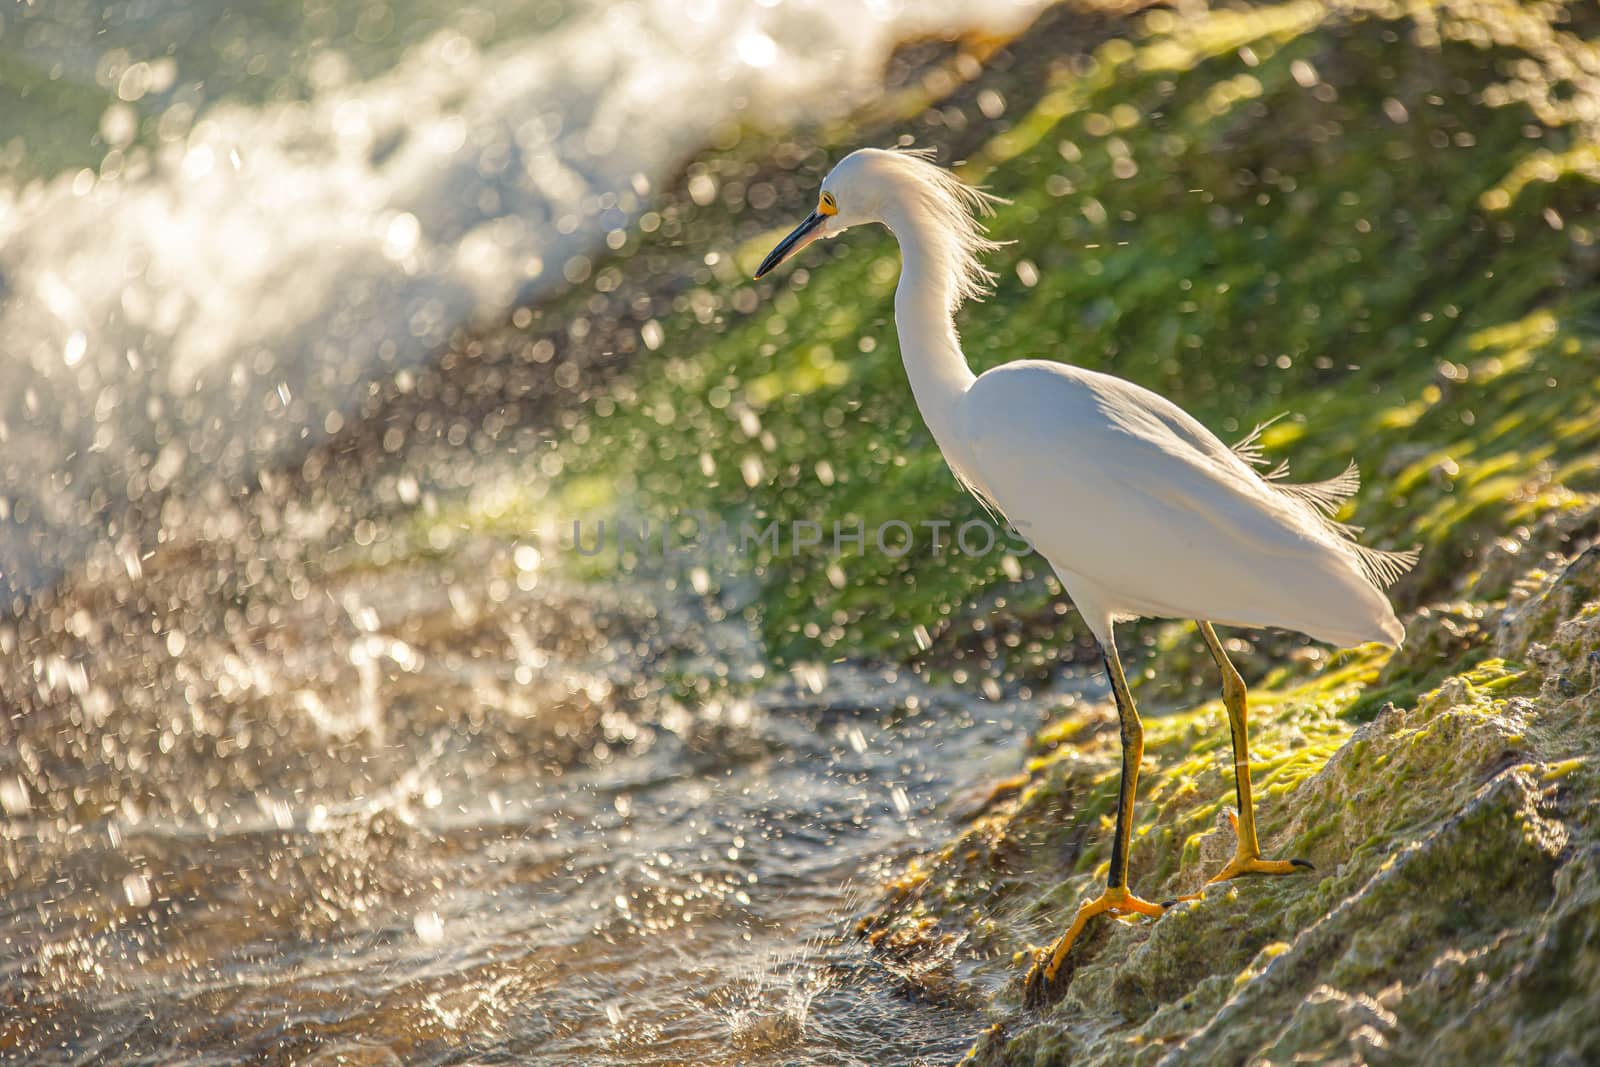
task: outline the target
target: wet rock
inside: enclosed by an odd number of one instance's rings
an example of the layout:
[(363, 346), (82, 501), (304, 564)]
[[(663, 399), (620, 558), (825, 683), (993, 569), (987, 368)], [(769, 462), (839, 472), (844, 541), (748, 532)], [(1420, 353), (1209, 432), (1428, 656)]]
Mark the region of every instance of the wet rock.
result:
[[(1496, 639), (1497, 653), (1506, 657), (1525, 654), (1534, 643), (1551, 639), (1558, 625), (1573, 622), (1583, 607), (1600, 597), (1600, 545), (1587, 549), (1553, 575), (1533, 574), (1529, 576), (1536, 584), (1532, 590), (1519, 596), (1513, 594), (1513, 603), (1501, 618)], [(1580, 633), (1569, 633), (1569, 643), (1580, 638)], [(1569, 650), (1576, 651), (1576, 644)]]
[[(1384, 1064), (1479, 1062), (1490, 1048), (1497, 1062), (1594, 1063), (1600, 1039), (1579, 1008), (1600, 998), (1600, 711), (1593, 697), (1600, 646), (1600, 550), (1588, 550), (1522, 577), (1492, 649), (1481, 623), (1499, 610), (1469, 599), (1429, 610), (1417, 630), (1424, 649), (1365, 677), (1368, 687), (1443, 666), (1444, 678), (1431, 689), (1319, 741), (1316, 723), (1363, 691), (1309, 679), (1290, 693), (1263, 694), (1252, 707), (1258, 820), (1268, 856), (1305, 856), (1317, 864), (1316, 873), (1209, 886), (1202, 899), (1177, 903), (1158, 921), (1091, 924), (1073, 950), (1071, 983), (1057, 1004), (1037, 1014), (1020, 1009), (1020, 978), (1009, 976), (1010, 1023), (977, 1041), (969, 1059), (974, 1064), (1054, 1063), (1227, 1064), (1298, 1062)], [(986, 907), (1011, 919), (988, 931), (988, 945), (1043, 943), (1103, 875), (1108, 742), (1093, 731), (1059, 725), (1046, 732), (1060, 740), (1041, 749), (1023, 803), (990, 811), (962, 840), (1003, 837), (1017, 849), (1006, 871), (987, 875)], [(1196, 889), (1233, 852), (1233, 832), (1224, 815), (1233, 796), (1211, 755), (1217, 712), (1206, 709), (1150, 722), (1133, 857), (1133, 889), (1158, 900)], [(877, 921), (886, 929), (915, 920), (923, 937), (966, 929), (960, 885), (972, 872), (958, 865), (944, 870), (945, 890), (884, 904)], [(1055, 841), (1077, 840), (1058, 885), (1039, 884), (1062, 860), (1051, 860), (1033, 823), (1057, 796)]]
[[(1385, 1048), (1402, 1029), (1400, 1012), (1377, 1011), (1376, 996), (1399, 982), (1402, 990), (1421, 979), (1439, 956), (1480, 951), (1524, 922), (1538, 919), (1553, 897), (1556, 861), (1568, 838), (1563, 825), (1541, 816), (1538, 790), (1528, 774), (1508, 771), (1476, 794), (1463, 812), (1383, 863), (1376, 874), (1237, 991), (1204, 1028), (1176, 1051), (1195, 1062), (1246, 1062), (1257, 1056), (1289, 1060), (1297, 1056), (1361, 1062), (1365, 1052)], [(1406, 1015), (1407, 1041), (1435, 1028), (1440, 1019)]]

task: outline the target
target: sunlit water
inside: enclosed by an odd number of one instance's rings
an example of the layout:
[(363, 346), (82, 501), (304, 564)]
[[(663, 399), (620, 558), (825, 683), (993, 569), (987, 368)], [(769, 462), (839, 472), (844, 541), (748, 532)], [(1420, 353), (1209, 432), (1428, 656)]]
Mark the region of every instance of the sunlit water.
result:
[(813, 0), (647, 0), (608, 4), (490, 0), (467, 6), (426, 1), (231, 6), (178, 0), (55, 0), (5, 5), (0, 31), (0, 409), (0, 601), (38, 588), (75, 563), (121, 512), (175, 487), (236, 486), (341, 427), (361, 404), (364, 383), (424, 363), (461, 324), (501, 318), (517, 300), (588, 280), (595, 260), (649, 209), (657, 188), (691, 153), (752, 126), (831, 116), (873, 94), (887, 50), (904, 35), (972, 24), (1014, 28), (1041, 0), (824, 3)]
[[(1010, 25), (1038, 5), (750, 3), (262, 5), (209, 24), (205, 4), (52, 0), (0, 13), (0, 70), (26, 88), (0, 115), (0, 634), (0, 1060), (49, 1063), (176, 1062), (876, 1063), (953, 1060), (982, 1027), (986, 990), (1010, 973), (959, 950), (919, 961), (915, 983), (850, 933), (898, 859), (948, 837), (956, 811), (1014, 768), (1038, 709), (931, 688), (909, 676), (843, 664), (774, 673), (740, 615), (643, 579), (567, 587), (509, 544), (465, 538), (413, 564), (358, 558), (347, 528), (386, 501), (438, 503), (410, 468), (386, 482), (253, 493), (358, 414), (366, 383), (425, 366), (457, 326), (502, 318), (512, 303), (579, 281), (614, 235), (638, 223), (662, 177), (735, 125), (835, 113), (871, 93), (879, 63), (898, 35), (971, 21)], [(475, 482), (475, 455), (460, 451), (457, 488)]]
[[(241, 621), (190, 642), (148, 637), (149, 656), (41, 662), (35, 712), (12, 728), (0, 778), (6, 812), (0, 912), (0, 1051), (38, 1062), (251, 1062), (816, 1063), (950, 1062), (983, 1027), (982, 1003), (1008, 971), (953, 950), (937, 1003), (850, 933), (894, 861), (945, 838), (978, 791), (1016, 769), (1019, 740), (1039, 721), (1037, 708), (940, 692), (905, 675), (834, 665), (769, 676), (739, 617), (647, 584), (596, 592), (517, 568), (503, 549), (466, 547), (454, 582), (429, 566), (346, 575), (263, 626)], [(105, 708), (109, 689), (144, 679), (153, 689), (116, 713)], [(79, 650), (125, 641), (88, 633)]]

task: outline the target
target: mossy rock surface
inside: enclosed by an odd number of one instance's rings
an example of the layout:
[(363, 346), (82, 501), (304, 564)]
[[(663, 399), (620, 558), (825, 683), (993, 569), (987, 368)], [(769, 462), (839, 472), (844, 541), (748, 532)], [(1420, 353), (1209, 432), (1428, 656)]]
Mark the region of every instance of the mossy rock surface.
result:
[[(1103, 922), (1075, 947), (1072, 980), (1061, 1001), (1037, 1015), (1021, 1009), (1015, 980), (1000, 997), (1006, 1022), (974, 1047), (973, 1063), (1332, 1063), (1593, 1063), (1600, 1041), (1585, 1015), (1600, 986), (1600, 891), (1593, 882), (1600, 847), (1598, 738), (1600, 734), (1600, 610), (1590, 585), (1600, 577), (1600, 554), (1586, 553), (1529, 598), (1527, 604), (1582, 602), (1575, 614), (1553, 619), (1504, 649), (1531, 667), (1494, 659), (1345, 734), (1331, 755), (1311, 758), (1315, 771), (1300, 777), (1273, 749), (1315, 751), (1304, 739), (1308, 710), (1343, 699), (1312, 684), (1268, 702), (1254, 729), (1267, 753), (1253, 768), (1262, 786), (1263, 843), (1270, 853), (1313, 859), (1316, 873), (1222, 885), (1148, 923)], [(890, 927), (904, 915), (961, 924), (975, 891), (1007, 917), (984, 926), (996, 958), (1044, 939), (1098, 883), (1104, 848), (1094, 803), (1061, 806), (1059, 794), (1098, 797), (1111, 772), (1109, 734), (1102, 743), (1065, 745), (1034, 767), (1029, 787), (974, 826), (875, 918)], [(1195, 766), (1194, 720), (1216, 715), (1209, 709), (1157, 721), (1147, 755), (1132, 878), (1137, 889), (1158, 900), (1192, 889), (1231, 852), (1231, 832), (1212, 828), (1227, 776), (1220, 758)], [(1036, 846), (1008, 854), (995, 842), (1030, 837), (1045, 818), (1061, 821), (1058, 849)]]
[[(1218, 887), (1152, 922), (1097, 921), (1074, 950), (1071, 984), (1042, 1012), (1021, 1005), (1028, 948), (1049, 942), (1105, 877), (1118, 763), (1116, 719), (1107, 701), (1079, 702), (1037, 732), (1016, 770), (975, 814), (952, 815), (949, 840), (908, 862), (859, 918), (862, 932), (909, 975), (912, 995), (988, 1005), (995, 1025), (974, 1042), (972, 1063), (1600, 1063), (1600, 552), (1600, 49), (1593, 5), (1482, 0), (1312, 0), (1207, 8), (1083, 1), (1006, 50), (972, 42), (837, 131), (750, 131), (689, 164), (680, 186), (710, 182), (716, 196), (670, 195), (585, 284), (447, 353), (425, 389), (386, 385), (344, 435), (303, 463), (306, 484), (340, 473), (341, 455), (386, 456), (388, 431), (434, 442), (406, 449), (407, 476), (470, 422), (475, 453), (513, 426), (543, 475), (484, 490), (394, 507), (387, 567), (432, 555), (463, 575), (489, 568), (459, 547), (484, 533), (518, 539), (541, 514), (701, 512), (734, 523), (973, 521), (983, 513), (952, 479), (917, 413), (900, 361), (890, 308), (899, 262), (887, 236), (853, 232), (758, 286), (747, 273), (810, 199), (833, 158), (908, 130), (1011, 202), (996, 219), (998, 290), (959, 319), (974, 367), (1042, 356), (1114, 372), (1169, 395), (1222, 434), (1238, 437), (1278, 415), (1261, 441), (1305, 480), (1334, 476), (1354, 456), (1368, 482), (1346, 515), (1379, 547), (1421, 546), (1421, 564), (1392, 590), (1410, 636), (1401, 651), (1327, 650), (1286, 634), (1223, 634), (1251, 686), (1252, 765), (1262, 843), (1269, 855), (1310, 859), (1316, 873)], [(762, 551), (740, 568), (708, 567), (689, 581), (758, 624), (777, 664), (841, 659), (905, 662), (985, 693), (1037, 687), (1090, 649), (1042, 561), (1026, 555), (886, 554), (857, 546), (839, 553)], [(1197, 891), (1231, 852), (1232, 756), (1213, 665), (1187, 622), (1126, 626), (1123, 651), (1148, 727), (1131, 863), (1133, 888), (1158, 901)], [(216, 587), (171, 567), (172, 601), (80, 580), (84, 619), (148, 640), (153, 604), (236, 598), (243, 617), (319, 573), (365, 565), (346, 539), (324, 558), (251, 577), (257, 560), (217, 541)], [(61, 606), (3, 648), (20, 685), (79, 614)], [(439, 639), (471, 659), (486, 638), (445, 603), (410, 640)], [(130, 704), (181, 686), (177, 660), (127, 680)], [(87, 820), (115, 800), (110, 775), (64, 791)], [(690, 700), (711, 690), (684, 649), (679, 686)], [(450, 690), (424, 676), (396, 698), (432, 702)], [(729, 206), (761, 184), (772, 201), (736, 217)], [(499, 708), (516, 716), (530, 693), (507, 686)], [(400, 501), (417, 487), (375, 465)], [(195, 545), (184, 543), (145, 563), (151, 574)], [(622, 642), (601, 620), (573, 631)], [(922, 951), (956, 964), (918, 971)], [(661, 642), (689, 633), (668, 619)], [(79, 759), (64, 740), (51, 760)]]
[[(972, 966), (927, 996), (991, 996), (995, 1026), (974, 1044), (972, 1063), (1599, 1063), (1600, 875), (1600, 572), (1588, 547), (1600, 528), (1600, 344), (1597, 20), (1579, 5), (1304, 3), (1145, 11), (1098, 32), (1080, 54), (1064, 39), (1047, 87), (975, 151), (962, 134), (967, 175), (1013, 201), (996, 218), (998, 291), (959, 320), (974, 368), (1037, 356), (1113, 371), (1170, 395), (1218, 431), (1239, 436), (1277, 415), (1262, 443), (1305, 479), (1333, 476), (1354, 456), (1369, 482), (1345, 518), (1381, 547), (1421, 546), (1421, 564), (1392, 591), (1411, 636), (1402, 651), (1327, 651), (1281, 635), (1224, 634), (1252, 687), (1252, 764), (1262, 842), (1269, 855), (1310, 859), (1316, 873), (1224, 885), (1152, 922), (1097, 921), (1078, 944), (1066, 994), (1043, 1013), (1021, 1007), (1027, 948), (1048, 942), (1104, 877), (1119, 757), (1109, 705), (1074, 707), (1035, 737), (1026, 766), (940, 848), (911, 862), (861, 924), (875, 943), (902, 958), (958, 938)], [(744, 279), (781, 229), (723, 254), (649, 340), (656, 354), (605, 401), (583, 436), (561, 446), (562, 498), (785, 524), (824, 515), (873, 528), (891, 519), (969, 521), (983, 514), (952, 480), (917, 414), (900, 365), (890, 308), (898, 262), (889, 239), (854, 233), (762, 289)], [(840, 554), (765, 552), (739, 577), (737, 597), (779, 660), (902, 659), (970, 686), (1032, 686), (1085, 648), (1042, 561), (1025, 556), (887, 555), (848, 548)], [(1231, 852), (1232, 757), (1213, 667), (1188, 623), (1127, 627), (1123, 651), (1148, 720), (1132, 858), (1134, 890), (1157, 901), (1196, 891)], [(986, 70), (964, 91), (1006, 88), (1004, 71)]]
[[(1586, 154), (1591, 132), (1549, 101), (1571, 91), (1559, 72), (1592, 53), (1581, 26), (1522, 18), (1515, 4), (1418, 6), (1415, 19), (1378, 4), (1294, 3), (1188, 15), (1153, 10), (1076, 57), (1068, 34), (1046, 92), (971, 155), (964, 173), (1012, 201), (994, 222), (1000, 282), (992, 299), (962, 311), (961, 334), (976, 370), (1019, 358), (1055, 358), (1117, 373), (1169, 395), (1225, 436), (1281, 416), (1262, 436), (1271, 458), (1292, 460), (1297, 478), (1332, 477), (1354, 456), (1369, 482), (1348, 515), (1377, 546), (1423, 548), (1423, 562), (1396, 592), (1411, 611), (1467, 588), (1487, 600), (1504, 596), (1519, 567), (1488, 567), (1502, 541), (1515, 545), (1551, 513), (1583, 512), (1600, 481), (1596, 309), (1595, 187)], [(899, 264), (891, 239), (868, 229), (809, 252), (783, 277), (752, 287), (747, 274), (782, 228), (708, 257), (675, 313), (642, 330), (651, 351), (594, 405), (594, 419), (560, 443), (556, 496), (506, 513), (595, 513), (608, 507), (661, 515), (697, 509), (758, 529), (824, 519), (873, 531), (892, 521), (962, 524), (985, 516), (949, 475), (915, 408), (899, 357), (890, 304)], [(850, 657), (928, 660), (965, 678), (1036, 679), (1081, 637), (1052, 610), (1059, 591), (1041, 560), (1027, 555), (938, 553), (928, 537), (899, 558), (866, 546), (756, 552), (751, 610), (780, 660)], [(729, 182), (751, 165), (724, 160), (706, 166)], [(1142, 647), (1159, 656), (1174, 640), (1146, 629)], [(1593, 523), (1563, 529), (1564, 544), (1593, 533)], [(648, 241), (630, 259), (648, 265), (658, 253)], [(1158, 689), (1184, 680), (1164, 667)]]

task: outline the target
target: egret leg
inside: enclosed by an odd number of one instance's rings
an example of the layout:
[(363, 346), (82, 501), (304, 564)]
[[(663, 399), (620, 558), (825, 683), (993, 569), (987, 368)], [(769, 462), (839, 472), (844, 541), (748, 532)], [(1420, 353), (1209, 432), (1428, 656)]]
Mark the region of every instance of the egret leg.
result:
[(1142, 725), (1123, 673), (1114, 643), (1108, 640), (1102, 650), (1120, 720), (1122, 760), (1115, 831), (1106, 889), (1099, 896), (1083, 901), (1067, 930), (1048, 948), (1038, 951), (1025, 981), (1025, 1000), (1031, 1005), (1043, 1004), (1048, 999), (1072, 946), (1091, 918), (1104, 913), (1119, 915), (1137, 914), (1158, 917), (1164, 913), (1165, 906), (1134, 896), (1127, 888), (1133, 805), (1143, 748)]
[(1208, 881), (1208, 885), (1251, 874), (1279, 875), (1314, 869), (1307, 860), (1266, 860), (1261, 858), (1254, 817), (1249, 765), (1247, 726), (1247, 697), (1245, 684), (1227, 656), (1210, 622), (1200, 621), (1197, 625), (1223, 677), (1223, 697), (1229, 720), (1234, 760), (1237, 813), (1228, 815), (1236, 832), (1237, 843), (1235, 856), (1220, 872)]

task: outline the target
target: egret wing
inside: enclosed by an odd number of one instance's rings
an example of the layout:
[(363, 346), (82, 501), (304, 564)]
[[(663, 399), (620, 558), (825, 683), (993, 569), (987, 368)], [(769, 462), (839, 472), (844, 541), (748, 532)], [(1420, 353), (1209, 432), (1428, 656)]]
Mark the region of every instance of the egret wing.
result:
[(1248, 625), (1275, 625), (1363, 640), (1377, 633), (1373, 620), (1393, 613), (1364, 573), (1354, 546), (1337, 535), (1309, 503), (1279, 491), (1194, 419), (1165, 399), (1118, 379), (1061, 364), (1030, 361), (1006, 365), (979, 378), (965, 398), (964, 425), (970, 450), (969, 475), (1058, 570), (1084, 576), (1117, 614), (1190, 616)]
[(1025, 361), (1002, 366), (980, 377), (967, 396), (965, 429), (972, 453), (971, 475), (985, 494), (1014, 519), (1076, 503), (1084, 521), (1125, 528), (1174, 510), (1257, 552), (1278, 554), (1302, 552), (1322, 542), (1290, 501), (1277, 499), (1246, 463), (1193, 418), (1160, 396), (1115, 378), (1056, 363)]

